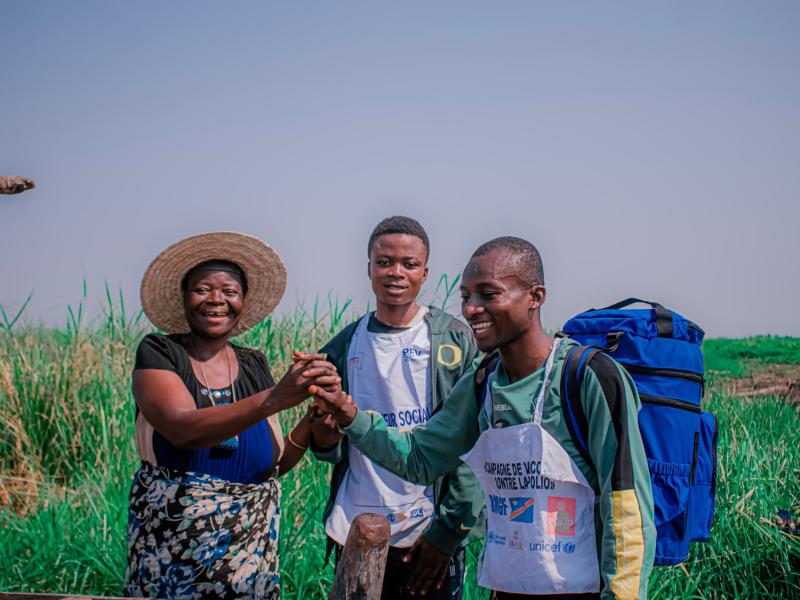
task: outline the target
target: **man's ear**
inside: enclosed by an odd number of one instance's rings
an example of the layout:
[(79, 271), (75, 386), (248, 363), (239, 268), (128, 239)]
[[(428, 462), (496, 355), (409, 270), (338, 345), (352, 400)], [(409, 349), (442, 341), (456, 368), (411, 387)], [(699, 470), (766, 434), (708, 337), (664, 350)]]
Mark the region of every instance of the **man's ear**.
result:
[(544, 303), (546, 298), (546, 290), (544, 286), (540, 284), (536, 284), (529, 289), (529, 293), (531, 302), (531, 309), (537, 309), (541, 307)]
[(427, 279), (429, 271), (427, 264), (426, 265), (424, 269), (424, 273), (422, 281), (424, 283)]
[(371, 279), (371, 262), (372, 261), (368, 260), (367, 265), (367, 273), (368, 279), (372, 280)]

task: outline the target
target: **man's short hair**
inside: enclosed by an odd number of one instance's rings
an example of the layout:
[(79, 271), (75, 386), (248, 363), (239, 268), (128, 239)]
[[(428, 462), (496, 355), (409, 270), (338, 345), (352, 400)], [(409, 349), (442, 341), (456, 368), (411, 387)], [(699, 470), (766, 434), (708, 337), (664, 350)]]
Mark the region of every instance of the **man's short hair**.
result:
[(381, 236), (389, 234), (407, 234), (419, 238), (423, 243), (426, 253), (426, 262), (429, 256), (430, 250), (429, 238), (426, 232), (419, 222), (412, 218), (403, 216), (392, 216), (382, 220), (374, 229), (371, 234), (368, 243), (368, 258), (371, 254), (372, 248), (377, 239)]
[(544, 285), (543, 265), (540, 254), (536, 247), (528, 241), (521, 238), (510, 236), (503, 236), (491, 240), (478, 247), (472, 255), (474, 257), (483, 256), (496, 249), (502, 249), (508, 252), (513, 263), (514, 273), (519, 279), (523, 286), (528, 287), (536, 285)]

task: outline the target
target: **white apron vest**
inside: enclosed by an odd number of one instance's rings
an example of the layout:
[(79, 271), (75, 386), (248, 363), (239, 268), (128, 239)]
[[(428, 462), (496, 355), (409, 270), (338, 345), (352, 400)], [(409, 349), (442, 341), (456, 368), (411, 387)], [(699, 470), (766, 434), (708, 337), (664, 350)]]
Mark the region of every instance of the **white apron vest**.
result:
[[(408, 430), (425, 423), (430, 416), (429, 374), (430, 340), (427, 322), (422, 318), (427, 311), (422, 309), (409, 329), (399, 333), (374, 333), (367, 330), (368, 315), (361, 320), (352, 339), (347, 359), (347, 368), (349, 391), (360, 409), (382, 413), (388, 426)], [(350, 444), (348, 469), (338, 491), (334, 506), (326, 524), (326, 533), (339, 544), (345, 543), (352, 520), (361, 513), (372, 512), (386, 516), (390, 521), (392, 537), (389, 544), (396, 547), (410, 547), (427, 526), (434, 511), (433, 486), (422, 486), (407, 482), (371, 461)]]
[(561, 445), (541, 426), (542, 410), (555, 354), (561, 339), (557, 338), (547, 359), (542, 385), (536, 398), (531, 422), (500, 429), (492, 428), (491, 380), (487, 385), (484, 406), (488, 413), (489, 428), (481, 434), (476, 444), (462, 459), (475, 473), (485, 496), (488, 517), (486, 543), (479, 567), (479, 585), (497, 591), (526, 594), (595, 593), (601, 588), (594, 522), (595, 494), (583, 475)]

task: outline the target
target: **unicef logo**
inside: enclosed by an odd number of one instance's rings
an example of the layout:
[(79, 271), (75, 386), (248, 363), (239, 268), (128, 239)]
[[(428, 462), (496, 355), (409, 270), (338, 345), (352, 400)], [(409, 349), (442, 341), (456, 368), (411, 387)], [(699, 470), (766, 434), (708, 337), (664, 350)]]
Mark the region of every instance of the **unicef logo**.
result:
[(495, 535), (493, 531), (490, 531), (487, 536), (487, 540), (490, 544), (494, 542)]
[(570, 554), (575, 552), (574, 551), (576, 550), (576, 546), (574, 543), (570, 542), (566, 542), (563, 547), (563, 551)]
[(394, 514), (390, 513), (387, 515), (387, 519), (388, 519), (390, 523), (394, 523), (396, 520), (396, 518)]

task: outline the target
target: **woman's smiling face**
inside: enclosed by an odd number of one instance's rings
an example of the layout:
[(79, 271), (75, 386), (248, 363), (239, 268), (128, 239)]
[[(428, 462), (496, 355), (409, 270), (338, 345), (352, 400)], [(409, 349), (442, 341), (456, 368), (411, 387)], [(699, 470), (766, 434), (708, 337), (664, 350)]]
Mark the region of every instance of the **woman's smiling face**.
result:
[(244, 306), (244, 294), (241, 283), (231, 273), (210, 270), (191, 275), (187, 282), (184, 298), (184, 307), (187, 320), (192, 331), (206, 338), (214, 339), (229, 335), (239, 322)]

